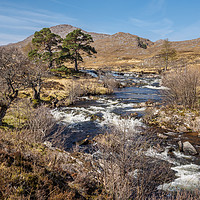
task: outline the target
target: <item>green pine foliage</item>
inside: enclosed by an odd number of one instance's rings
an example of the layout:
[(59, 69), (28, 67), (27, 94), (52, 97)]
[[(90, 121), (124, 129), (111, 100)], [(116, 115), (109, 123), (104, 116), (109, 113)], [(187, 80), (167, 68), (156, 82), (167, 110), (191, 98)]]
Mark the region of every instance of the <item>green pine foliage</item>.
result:
[(52, 68), (53, 64), (53, 60), (54, 61), (57, 54), (56, 53), (59, 49), (60, 46), (59, 45), (62, 40), (60, 36), (53, 33), (51, 31), (49, 28), (43, 28), (42, 30), (38, 31), (36, 31), (32, 40), (32, 43), (35, 47), (35, 49), (31, 50), (28, 55), (32, 59), (42, 59), (42, 60), (47, 62), (49, 68)]
[(78, 62), (83, 62), (83, 59), (82, 54), (87, 54), (85, 55), (90, 56), (98, 52), (96, 52), (95, 48), (90, 45), (93, 41), (91, 35), (83, 33), (80, 29), (73, 30), (75, 31), (69, 33), (66, 37), (63, 42), (62, 49), (63, 54), (63, 58), (70, 59), (75, 65), (75, 70), (78, 71)]
[(83, 62), (83, 58), (82, 55), (92, 56), (96, 52), (95, 48), (90, 45), (93, 41), (93, 38), (88, 34), (83, 33), (81, 29), (77, 29), (73, 31), (66, 35), (66, 38), (63, 40), (60, 36), (53, 33), (51, 31), (49, 28), (43, 28), (42, 30), (38, 31), (36, 31), (32, 40), (32, 44), (36, 47), (28, 53), (29, 58), (33, 60), (40, 60), (45, 61), (47, 62), (50, 69), (53, 68), (53, 64), (55, 61), (56, 66), (61, 67), (65, 61), (71, 61), (75, 66), (75, 71), (78, 71), (78, 64), (79, 62)]

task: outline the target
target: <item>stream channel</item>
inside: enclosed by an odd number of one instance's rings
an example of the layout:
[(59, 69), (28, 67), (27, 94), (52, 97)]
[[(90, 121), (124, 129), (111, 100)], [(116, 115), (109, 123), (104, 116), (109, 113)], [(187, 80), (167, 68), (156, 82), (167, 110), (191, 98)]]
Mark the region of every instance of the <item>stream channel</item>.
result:
[[(62, 108), (56, 108), (51, 112), (58, 121), (66, 126), (65, 133), (57, 137), (60, 137), (59, 141), (66, 150), (70, 150), (76, 143), (78, 141), (84, 140), (86, 138), (91, 139), (97, 135), (103, 133), (107, 126), (111, 124), (117, 126), (124, 123), (128, 124), (129, 128), (139, 131), (141, 126), (143, 128), (147, 126), (142, 122), (142, 118), (145, 114), (146, 107), (144, 102), (153, 102), (160, 103), (162, 96), (161, 91), (167, 88), (161, 87), (161, 78), (157, 75), (148, 74), (124, 73), (110, 72), (116, 80), (120, 82), (123, 85), (130, 85), (127, 87), (116, 89), (112, 95), (107, 95), (99, 96), (95, 100), (87, 97), (82, 97), (82, 100), (71, 106)], [(176, 177), (174, 181), (170, 183), (167, 183), (158, 187), (158, 189), (162, 189), (171, 191), (183, 188), (184, 189), (194, 190), (200, 187), (200, 156), (188, 156), (179, 151), (177, 147), (177, 142), (182, 139), (190, 141), (191, 138), (197, 142), (194, 145), (195, 148), (200, 149), (200, 137), (185, 133), (176, 133), (171, 132), (166, 133), (170, 138), (163, 152), (159, 152), (152, 148), (147, 151), (148, 156), (157, 158), (164, 160), (173, 164), (172, 170), (176, 171)], [(172, 157), (168, 152), (173, 146), (175, 150)], [(86, 71), (93, 76), (97, 75), (92, 71)], [(133, 116), (128, 118), (124, 116)]]

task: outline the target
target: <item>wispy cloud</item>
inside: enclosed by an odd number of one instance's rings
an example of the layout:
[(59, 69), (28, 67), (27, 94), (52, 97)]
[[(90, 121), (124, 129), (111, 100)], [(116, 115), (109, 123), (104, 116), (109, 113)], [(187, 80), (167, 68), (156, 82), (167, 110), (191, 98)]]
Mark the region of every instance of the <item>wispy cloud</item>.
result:
[[(13, 42), (18, 41), (24, 39), (35, 32), (35, 31), (40, 29), (44, 27), (48, 27), (60, 24), (75, 24), (77, 21), (77, 19), (69, 17), (63, 14), (52, 12), (45, 10), (32, 10), (28, 8), (20, 8), (15, 5), (7, 6), (5, 6), (5, 7), (1, 5), (0, 10), (0, 19), (1, 23), (0, 24), (2, 35), (6, 36), (4, 40), (2, 36), (1, 38), (0, 45), (10, 43), (8, 42)], [(15, 36), (18, 35), (18, 37)]]
[(151, 0), (147, 8), (148, 15), (149, 14), (155, 14), (153, 13), (163, 12), (165, 8), (166, 0)]
[(171, 34), (170, 35), (170, 39), (176, 41), (188, 40), (189, 37), (191, 39), (200, 38), (200, 20), (196, 20), (198, 21), (192, 23), (189, 25), (187, 25), (182, 28), (180, 28), (175, 32)]
[[(68, 17), (64, 15), (43, 10), (37, 10), (33, 11), (25, 10), (11, 9), (7, 9), (0, 8), (0, 12), (3, 13), (5, 13), (4, 15), (2, 14), (0, 16), (0, 20), (1, 20), (3, 24), (12, 23), (12, 24), (17, 23), (22, 24), (25, 22), (39, 23), (42, 24), (52, 25), (56, 23), (62, 22), (71, 23), (77, 21), (75, 18)], [(12, 13), (14, 14), (11, 14)]]
[(18, 34), (12, 35), (14, 34), (1, 33), (0, 36), (0, 45), (5, 45), (10, 43), (14, 43), (20, 41), (21, 41), (26, 38), (26, 35), (16, 35)]
[(158, 20), (155, 21), (143, 20), (135, 18), (131, 18), (130, 20), (133, 26), (135, 26), (143, 29), (149, 32), (151, 32), (157, 34), (159, 38), (164, 38), (168, 36), (168, 34), (172, 33), (174, 31), (173, 28), (173, 22), (170, 20), (166, 18), (165, 18)]
[(34, 31), (38, 31), (41, 27), (26, 26), (25, 25), (23, 26), (24, 25), (19, 26), (21, 25), (17, 25), (9, 26), (11, 25), (0, 24), (0, 28), (6, 29), (9, 30), (9, 29), (16, 30), (20, 30), (18, 31), (25, 30)]

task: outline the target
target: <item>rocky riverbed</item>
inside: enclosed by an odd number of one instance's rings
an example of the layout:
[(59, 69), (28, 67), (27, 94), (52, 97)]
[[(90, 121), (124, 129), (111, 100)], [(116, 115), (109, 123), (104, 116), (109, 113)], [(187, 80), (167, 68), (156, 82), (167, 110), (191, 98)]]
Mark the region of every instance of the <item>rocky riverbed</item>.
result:
[(123, 85), (130, 86), (125, 88), (116, 89), (112, 95), (107, 95), (96, 97), (82, 97), (77, 104), (71, 106), (53, 109), (51, 114), (65, 127), (62, 131), (50, 136), (48, 139), (54, 146), (57, 146), (69, 151), (73, 148), (79, 148), (88, 153), (90, 148), (93, 144), (93, 138), (108, 131), (111, 126), (120, 127), (125, 125), (134, 132), (141, 134), (153, 132), (153, 137), (160, 142), (153, 143), (146, 152), (146, 156), (153, 159), (158, 159), (172, 164), (171, 170), (175, 172), (176, 176), (172, 182), (160, 185), (157, 189), (172, 190), (176, 190), (179, 188), (193, 189), (198, 188), (200, 181), (200, 164), (199, 153), (200, 151), (198, 129), (199, 114), (195, 111), (173, 109), (166, 107), (162, 107), (162, 90), (166, 89), (159, 84), (161, 79), (158, 75), (144, 74), (124, 73), (110, 72), (115, 79)]

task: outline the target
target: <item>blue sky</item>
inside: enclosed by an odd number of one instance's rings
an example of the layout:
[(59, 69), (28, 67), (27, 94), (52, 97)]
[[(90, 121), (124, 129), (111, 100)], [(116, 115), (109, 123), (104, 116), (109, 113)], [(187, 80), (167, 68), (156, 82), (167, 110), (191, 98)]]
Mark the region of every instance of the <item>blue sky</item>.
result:
[(49, 27), (61, 24), (69, 24), (83, 29), (89, 31), (112, 34), (119, 32), (126, 32), (155, 41), (160, 39), (164, 39), (168, 38), (171, 41), (176, 41), (194, 39), (200, 37), (200, 0), (0, 0), (0, 45), (20, 41), (40, 30), (45, 27)]

